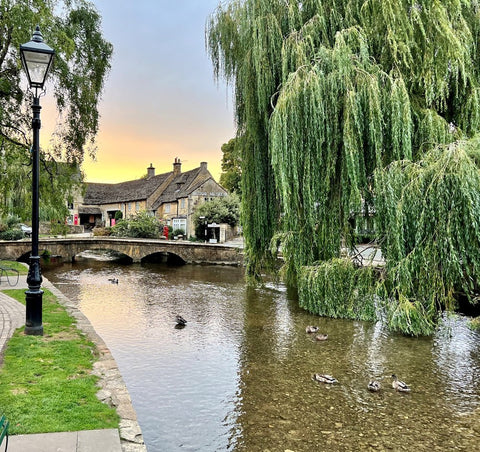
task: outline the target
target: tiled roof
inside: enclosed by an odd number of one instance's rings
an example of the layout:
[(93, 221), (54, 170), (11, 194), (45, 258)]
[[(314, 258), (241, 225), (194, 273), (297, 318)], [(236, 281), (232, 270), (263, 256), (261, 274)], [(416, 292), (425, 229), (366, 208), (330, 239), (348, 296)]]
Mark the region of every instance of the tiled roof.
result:
[(88, 183), (84, 199), (84, 204), (93, 205), (117, 203), (128, 202), (147, 199), (172, 173), (165, 173), (146, 179), (141, 179), (114, 184), (94, 183)]
[(191, 193), (192, 189), (193, 183), (198, 180), (198, 176), (202, 173), (206, 176), (200, 180), (203, 181), (211, 177), (210, 173), (206, 170), (204, 170), (200, 167), (180, 174), (174, 179), (152, 205), (152, 209), (155, 210), (162, 204), (166, 202), (175, 202), (178, 198), (186, 197)]

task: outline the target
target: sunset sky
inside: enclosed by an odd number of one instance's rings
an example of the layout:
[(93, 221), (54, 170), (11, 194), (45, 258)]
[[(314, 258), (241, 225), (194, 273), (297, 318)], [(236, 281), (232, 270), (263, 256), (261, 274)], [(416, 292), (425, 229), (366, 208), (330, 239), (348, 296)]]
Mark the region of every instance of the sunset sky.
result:
[(218, 84), (214, 81), (211, 62), (205, 50), (204, 32), (207, 18), (219, 4), (219, 0), (93, 0), (102, 18), (104, 37), (114, 45), (112, 67), (105, 85), (103, 97), (99, 107), (101, 116), (100, 129), (97, 139), (98, 150), (95, 163), (86, 156), (84, 167), (87, 182), (120, 182), (139, 178), (146, 173), (146, 169), (152, 162), (157, 174), (170, 171), (175, 157), (182, 159), (182, 172), (198, 167), (201, 161), (208, 161), (208, 168), (218, 182), (221, 169), (221, 145), (235, 135), (231, 89), (222, 82)]

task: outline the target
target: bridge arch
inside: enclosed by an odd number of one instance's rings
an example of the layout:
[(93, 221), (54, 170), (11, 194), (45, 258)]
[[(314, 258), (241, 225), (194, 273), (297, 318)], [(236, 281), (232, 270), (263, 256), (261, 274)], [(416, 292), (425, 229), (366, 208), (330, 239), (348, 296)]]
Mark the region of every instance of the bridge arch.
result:
[(142, 263), (165, 263), (178, 266), (183, 265), (187, 263), (182, 257), (177, 254), (172, 252), (162, 251), (158, 251), (144, 256), (141, 260)]

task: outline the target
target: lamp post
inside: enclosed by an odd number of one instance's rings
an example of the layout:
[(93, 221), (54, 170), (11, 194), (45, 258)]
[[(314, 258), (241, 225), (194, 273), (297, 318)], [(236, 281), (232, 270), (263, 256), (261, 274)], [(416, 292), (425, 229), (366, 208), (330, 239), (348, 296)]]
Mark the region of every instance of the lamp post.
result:
[(40, 115), (41, 106), (39, 101), (39, 97), (43, 90), (44, 84), (54, 56), (54, 50), (44, 43), (44, 41), (38, 25), (30, 42), (20, 45), (20, 52), (22, 63), (26, 73), (30, 87), (34, 94), (32, 106), (33, 117), (32, 122), (33, 135), (32, 154), (32, 250), (29, 263), (29, 269), (27, 279), (28, 289), (26, 293), (26, 311), (25, 334), (30, 335), (43, 335), (42, 312), (42, 300), (43, 292), (41, 288), (42, 278), (41, 273), (39, 251), (39, 131), (41, 126)]

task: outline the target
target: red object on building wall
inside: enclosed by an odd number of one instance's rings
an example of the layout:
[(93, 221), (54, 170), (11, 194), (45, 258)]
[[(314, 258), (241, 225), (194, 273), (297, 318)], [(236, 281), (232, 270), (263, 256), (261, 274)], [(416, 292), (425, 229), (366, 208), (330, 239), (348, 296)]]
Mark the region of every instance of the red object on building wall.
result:
[(79, 221), (78, 214), (75, 214), (74, 217), (74, 225), (78, 225), (79, 223)]
[(168, 226), (164, 226), (163, 229), (163, 234), (166, 238), (167, 239), (168, 239), (169, 231), (169, 230)]

